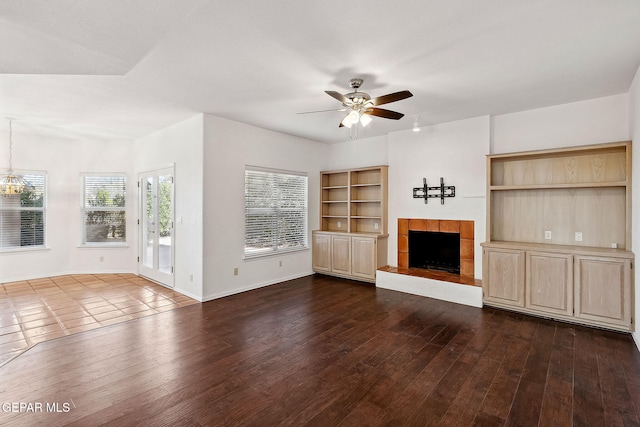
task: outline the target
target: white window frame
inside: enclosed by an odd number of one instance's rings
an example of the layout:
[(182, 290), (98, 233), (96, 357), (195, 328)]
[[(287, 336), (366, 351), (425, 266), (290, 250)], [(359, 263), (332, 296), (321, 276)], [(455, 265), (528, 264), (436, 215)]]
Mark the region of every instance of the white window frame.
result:
[[(117, 172), (111, 173), (81, 173), (81, 231), (80, 242), (81, 247), (128, 247), (128, 237), (127, 222), (129, 214), (127, 206), (127, 188), (128, 182), (127, 173)], [(87, 242), (86, 216), (88, 212), (99, 211), (117, 212), (124, 211), (125, 234), (124, 241), (110, 242)], [(91, 207), (87, 206), (86, 193), (86, 178), (90, 177), (119, 178), (124, 178), (125, 182), (124, 196), (125, 206), (103, 206)]]
[[(4, 203), (0, 202), (0, 210), (4, 211), (29, 212), (42, 212), (42, 244), (36, 245), (29, 245), (23, 246), (19, 245), (15, 246), (0, 246), (0, 253), (36, 251), (40, 250), (47, 249), (47, 220), (46, 216), (47, 204), (47, 196), (48, 192), (47, 183), (47, 171), (29, 170), (14, 170), (13, 174), (24, 177), (27, 176), (27, 183), (29, 180), (28, 175), (41, 176), (43, 180), (42, 191), (43, 202), (41, 207), (8, 207), (4, 206)], [(6, 175), (9, 170), (0, 170), (0, 176)], [(8, 196), (11, 197), (18, 197), (18, 195), (14, 196)], [(4, 226), (0, 222), (0, 227)]]
[[(245, 168), (245, 205), (244, 212), (245, 230), (244, 259), (252, 259), (306, 250), (309, 248), (308, 243), (308, 174), (305, 172), (300, 172), (285, 170), (267, 168), (247, 165)], [(256, 212), (269, 213), (269, 211), (276, 215), (285, 210), (282, 205), (278, 203), (273, 193), (271, 196), (272, 206), (258, 208), (248, 206), (249, 200), (247, 192), (247, 178), (250, 173), (270, 174), (274, 178), (278, 176), (295, 176), (304, 178), (304, 190), (300, 202), (303, 202), (303, 208), (285, 208), (288, 211), (300, 212), (303, 216), (303, 230), (300, 234), (299, 246), (291, 247), (281, 247), (278, 243), (280, 237), (278, 233), (271, 235), (273, 244), (267, 248), (251, 248), (247, 245), (247, 241), (250, 237), (247, 223), (248, 215), (251, 211)]]

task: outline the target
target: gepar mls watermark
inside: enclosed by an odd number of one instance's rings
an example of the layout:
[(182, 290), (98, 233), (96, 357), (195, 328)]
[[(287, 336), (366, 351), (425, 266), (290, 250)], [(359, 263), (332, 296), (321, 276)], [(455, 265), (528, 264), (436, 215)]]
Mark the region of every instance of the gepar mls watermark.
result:
[(3, 402), (0, 406), (0, 411), (4, 413), (69, 413), (75, 406), (72, 401), (70, 402), (42, 402), (36, 401), (34, 402)]

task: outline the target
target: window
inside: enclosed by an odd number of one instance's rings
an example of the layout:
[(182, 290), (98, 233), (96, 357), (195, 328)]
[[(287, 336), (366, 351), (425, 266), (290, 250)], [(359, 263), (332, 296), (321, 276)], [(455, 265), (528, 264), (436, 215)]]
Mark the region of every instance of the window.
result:
[(246, 166), (245, 171), (245, 258), (264, 256), (283, 252), (307, 249), (307, 195), (308, 179), (306, 173), (273, 170)]
[(82, 243), (89, 245), (108, 245), (115, 244), (124, 245), (126, 241), (126, 178), (125, 174), (101, 175), (92, 175), (86, 174), (82, 176), (83, 184), (83, 234)]
[(30, 249), (43, 248), (45, 244), (45, 208), (46, 204), (45, 193), (46, 173), (24, 172), (20, 174), (23, 178), (27, 186), (24, 192), (20, 194), (5, 196), (0, 196), (0, 251), (7, 251), (19, 249)]

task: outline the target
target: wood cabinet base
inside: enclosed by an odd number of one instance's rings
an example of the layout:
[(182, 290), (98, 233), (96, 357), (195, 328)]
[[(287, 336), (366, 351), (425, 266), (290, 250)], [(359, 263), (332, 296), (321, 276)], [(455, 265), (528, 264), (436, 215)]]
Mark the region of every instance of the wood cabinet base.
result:
[(631, 274), (633, 254), (627, 251), (602, 248), (591, 248), (508, 242), (484, 242), (483, 247), (483, 304), (537, 316), (620, 331), (634, 331)]
[(319, 231), (312, 231), (313, 270), (318, 273), (367, 282), (375, 283), (377, 269), (387, 265), (387, 247), (388, 235), (376, 235), (364, 233), (346, 233)]

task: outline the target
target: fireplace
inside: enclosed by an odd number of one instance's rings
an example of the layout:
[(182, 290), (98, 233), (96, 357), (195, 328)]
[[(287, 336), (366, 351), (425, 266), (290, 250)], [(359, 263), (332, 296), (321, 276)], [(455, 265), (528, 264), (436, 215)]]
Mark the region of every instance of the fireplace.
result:
[[(444, 270), (465, 277), (474, 278), (474, 222), (469, 220), (447, 220), (412, 218), (399, 218), (398, 223), (398, 268), (422, 268)], [(445, 241), (458, 240), (458, 245), (452, 242), (452, 247), (446, 250), (448, 257), (455, 258), (456, 246), (458, 251), (457, 268), (458, 272), (454, 273), (450, 270), (443, 267), (430, 265), (424, 266), (417, 266), (412, 258), (423, 256), (413, 254), (413, 250), (410, 246), (410, 236), (411, 232), (430, 232), (435, 234), (438, 239), (446, 239), (439, 242), (426, 244), (430, 246), (437, 246), (450, 245)]]
[(451, 233), (411, 230), (408, 230), (408, 237), (409, 259), (409, 268), (419, 268), (444, 271), (456, 274), (460, 274), (460, 237), (459, 233)]

